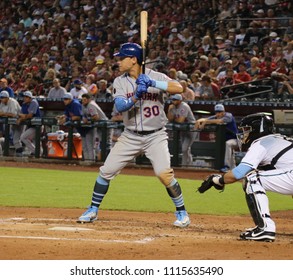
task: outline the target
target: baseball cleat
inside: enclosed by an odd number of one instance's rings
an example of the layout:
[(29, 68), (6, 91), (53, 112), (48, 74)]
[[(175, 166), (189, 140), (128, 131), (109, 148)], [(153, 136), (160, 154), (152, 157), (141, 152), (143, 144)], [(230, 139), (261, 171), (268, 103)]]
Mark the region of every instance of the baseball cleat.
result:
[(175, 214), (177, 219), (174, 223), (174, 226), (183, 228), (188, 226), (190, 223), (190, 219), (188, 215), (187, 211), (183, 210), (179, 210), (181, 211), (176, 211)]
[(273, 232), (265, 231), (265, 230), (258, 227), (256, 227), (241, 233), (240, 235), (240, 239), (245, 240), (250, 240), (266, 242), (274, 242), (275, 238), (275, 232)]
[(94, 221), (98, 219), (97, 218), (98, 208), (93, 206), (90, 206), (79, 218), (77, 222), (82, 223), (89, 223)]

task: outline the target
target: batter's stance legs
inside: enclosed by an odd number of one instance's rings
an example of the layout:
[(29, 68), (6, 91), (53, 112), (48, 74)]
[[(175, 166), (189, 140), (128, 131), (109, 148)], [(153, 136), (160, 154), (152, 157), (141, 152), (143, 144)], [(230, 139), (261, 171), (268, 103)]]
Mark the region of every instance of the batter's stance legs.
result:
[(78, 222), (85, 223), (93, 222), (93, 221), (97, 219), (98, 213), (98, 209), (102, 201), (108, 190), (109, 186), (109, 181), (105, 179), (100, 176), (98, 176), (97, 180), (96, 180), (93, 192), (91, 206), (79, 217)]
[(174, 179), (171, 186), (167, 187), (166, 188), (166, 189), (174, 204), (176, 208), (176, 210), (175, 214), (177, 219), (174, 223), (174, 226), (181, 227), (181, 228), (186, 227), (190, 224), (190, 220), (186, 210), (185, 211), (184, 201), (182, 193), (181, 188), (178, 182)]

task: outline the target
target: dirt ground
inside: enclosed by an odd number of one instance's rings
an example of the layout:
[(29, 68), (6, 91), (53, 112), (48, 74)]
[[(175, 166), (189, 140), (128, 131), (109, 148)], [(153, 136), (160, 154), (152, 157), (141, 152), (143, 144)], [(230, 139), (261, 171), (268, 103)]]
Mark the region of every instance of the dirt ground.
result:
[[(245, 228), (253, 226), (250, 216), (219, 216), (190, 214), (192, 224), (186, 229), (173, 228), (172, 224), (174, 220), (174, 213), (149, 213), (99, 210), (99, 220), (90, 224), (82, 224), (76, 223), (76, 218), (81, 214), (80, 209), (63, 209), (0, 207), (0, 259), (5, 260), (125, 260), (184, 260), (291, 260), (293, 256), (293, 211), (279, 212), (272, 213), (277, 226), (277, 237), (274, 243), (243, 241), (238, 240), (239, 233)], [(73, 165), (40, 163), (23, 162), (19, 163), (11, 162), (0, 162), (0, 166), (17, 166), (21, 168), (32, 167), (56, 169), (74, 169), (89, 171), (96, 171), (98, 167)], [(209, 171), (200, 171), (175, 169), (176, 177), (200, 179), (205, 178)], [(122, 174), (136, 174), (153, 175), (152, 169), (146, 168), (135, 169), (130, 167), (123, 170)]]

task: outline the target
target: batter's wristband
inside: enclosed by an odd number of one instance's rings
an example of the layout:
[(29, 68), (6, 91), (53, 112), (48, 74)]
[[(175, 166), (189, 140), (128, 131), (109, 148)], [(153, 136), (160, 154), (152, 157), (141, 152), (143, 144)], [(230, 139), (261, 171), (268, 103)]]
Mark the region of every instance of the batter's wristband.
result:
[(168, 82), (164, 81), (155, 81), (155, 87), (162, 90), (166, 91), (168, 87)]

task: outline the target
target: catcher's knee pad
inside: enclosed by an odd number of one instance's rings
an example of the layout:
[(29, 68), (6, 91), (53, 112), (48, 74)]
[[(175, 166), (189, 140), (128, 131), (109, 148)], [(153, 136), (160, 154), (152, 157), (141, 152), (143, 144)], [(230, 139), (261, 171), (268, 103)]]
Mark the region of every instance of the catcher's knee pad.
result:
[(242, 186), (245, 193), (253, 193), (253, 191), (251, 189), (251, 185), (257, 183), (258, 178), (257, 171), (253, 170), (254, 171), (249, 172), (245, 177), (243, 180)]
[(171, 185), (171, 184), (174, 179), (174, 170), (170, 168), (168, 169), (167, 169), (163, 171), (159, 174), (158, 175), (159, 180), (167, 187)]

